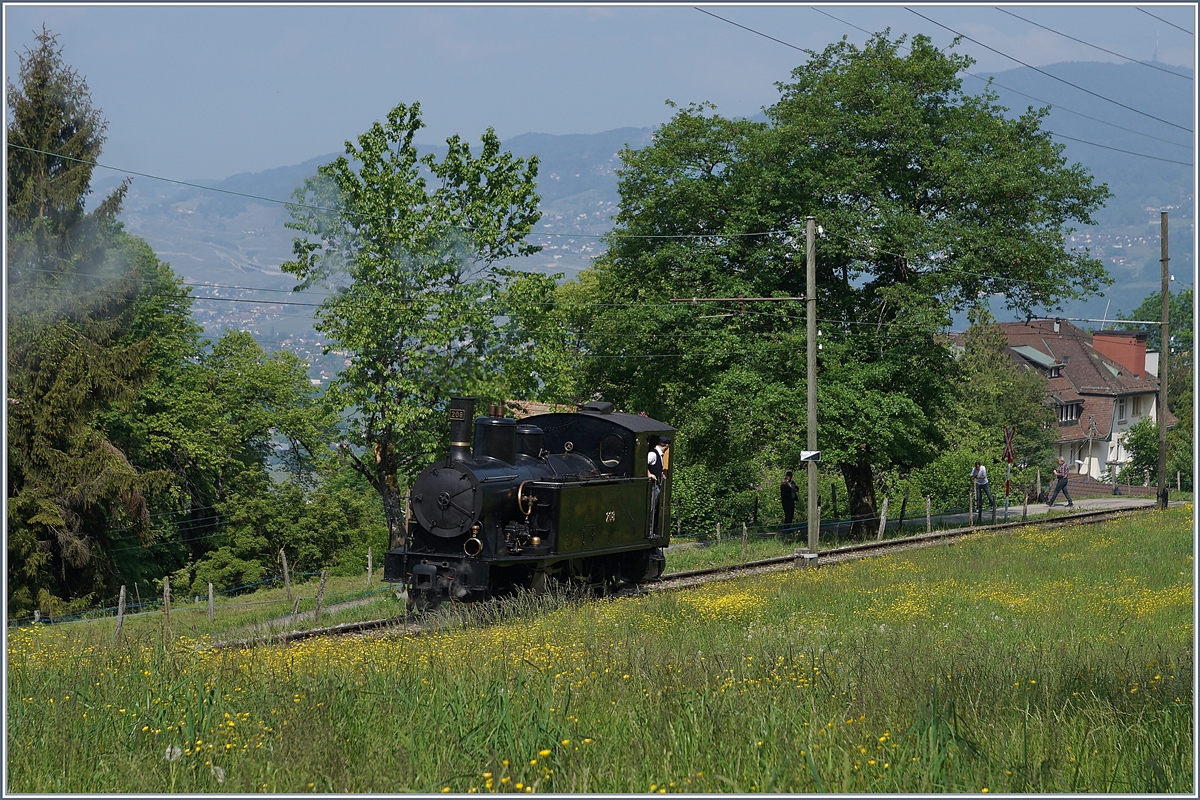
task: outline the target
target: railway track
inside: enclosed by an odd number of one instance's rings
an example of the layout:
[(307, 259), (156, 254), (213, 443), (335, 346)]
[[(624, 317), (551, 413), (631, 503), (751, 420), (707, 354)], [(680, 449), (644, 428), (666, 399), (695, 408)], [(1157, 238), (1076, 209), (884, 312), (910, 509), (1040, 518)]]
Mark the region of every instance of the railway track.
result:
[[(996, 533), (1027, 526), (1056, 527), (1079, 524), (1092, 524), (1118, 518), (1124, 514), (1145, 512), (1157, 508), (1154, 502), (1141, 506), (1083, 512), (1048, 519), (1019, 521), (938, 531), (914, 536), (848, 545), (818, 552), (817, 566), (841, 563), (869, 556), (949, 543), (965, 537)], [(684, 588), (717, 579), (727, 579), (797, 567), (797, 555), (776, 557), (734, 565), (729, 565), (665, 574), (660, 581), (645, 587), (651, 590)]]
[[(938, 531), (914, 536), (848, 545), (819, 552), (816, 567), (837, 564), (870, 556), (951, 543), (966, 537), (994, 534), (1022, 527), (1056, 527), (1104, 522), (1131, 513), (1142, 513), (1156, 508), (1154, 501), (1142, 506), (1081, 512), (1048, 519), (1019, 521)], [(712, 581), (725, 580), (798, 567), (798, 555), (793, 554), (737, 564), (664, 574), (658, 581), (617, 591), (610, 596), (616, 597), (687, 588)], [(408, 633), (423, 633), (428, 627), (410, 622), (408, 617), (392, 617), (383, 619), (345, 623), (328, 627), (278, 633), (250, 638), (208, 643), (201, 649), (228, 649), (245, 648), (266, 644), (280, 644), (315, 637), (362, 634), (387, 628)]]

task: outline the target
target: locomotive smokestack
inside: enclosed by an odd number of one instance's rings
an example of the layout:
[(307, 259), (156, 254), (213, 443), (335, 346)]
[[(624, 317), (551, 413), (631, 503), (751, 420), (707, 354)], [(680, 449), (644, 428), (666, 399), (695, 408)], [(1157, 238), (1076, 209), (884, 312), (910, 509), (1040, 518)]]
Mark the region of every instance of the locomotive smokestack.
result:
[(471, 441), (475, 398), (451, 398), (449, 415), (451, 424), (449, 456), (452, 461), (463, 461), (472, 458)]

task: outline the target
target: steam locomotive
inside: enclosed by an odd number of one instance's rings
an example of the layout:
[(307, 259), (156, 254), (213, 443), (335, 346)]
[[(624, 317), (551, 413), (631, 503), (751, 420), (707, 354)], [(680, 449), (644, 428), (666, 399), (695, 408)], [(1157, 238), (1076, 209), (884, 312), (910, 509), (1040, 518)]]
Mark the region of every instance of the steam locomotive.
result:
[(657, 493), (646, 464), (649, 451), (660, 440), (670, 441), (674, 428), (645, 416), (614, 412), (610, 402), (584, 404), (578, 413), (547, 413), (516, 420), (495, 414), (474, 419), (474, 441), (468, 441), (474, 409), (474, 398), (453, 398), (450, 407), (450, 449), (445, 459), (423, 471), (412, 485), (405, 542), (385, 555), (383, 581), (405, 585), (409, 603), (426, 610), (448, 600), (473, 601), (521, 587), (543, 590), (548, 579), (576, 582), (595, 589), (652, 580), (662, 575), (665, 564), (662, 548), (669, 543), (671, 482), (668, 454)]

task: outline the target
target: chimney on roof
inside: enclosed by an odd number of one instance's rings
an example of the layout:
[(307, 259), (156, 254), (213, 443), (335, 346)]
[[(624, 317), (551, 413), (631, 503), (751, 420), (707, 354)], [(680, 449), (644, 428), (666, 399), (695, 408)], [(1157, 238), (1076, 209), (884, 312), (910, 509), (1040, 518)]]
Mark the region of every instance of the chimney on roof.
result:
[(1145, 375), (1146, 363), (1146, 347), (1147, 333), (1143, 331), (1097, 331), (1092, 333), (1092, 345), (1095, 350), (1123, 367), (1135, 376), (1141, 378)]

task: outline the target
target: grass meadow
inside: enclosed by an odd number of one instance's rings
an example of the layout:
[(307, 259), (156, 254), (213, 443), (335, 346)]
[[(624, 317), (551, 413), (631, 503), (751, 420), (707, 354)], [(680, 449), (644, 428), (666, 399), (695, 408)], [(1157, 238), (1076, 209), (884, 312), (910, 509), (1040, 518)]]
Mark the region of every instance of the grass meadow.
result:
[(159, 625), (132, 625), (120, 647), (96, 624), (10, 629), (7, 644), (7, 792), (118, 792), (504, 792), (537, 793), (602, 792), (1193, 792), (1193, 530), (1191, 505), (1102, 524), (1050, 530), (1029, 528), (813, 570), (792, 570), (686, 590), (598, 602), (550, 595), (445, 611), (441, 631), (416, 637), (395, 631), (235, 650), (199, 650), (205, 636), (178, 632), (164, 643)]

